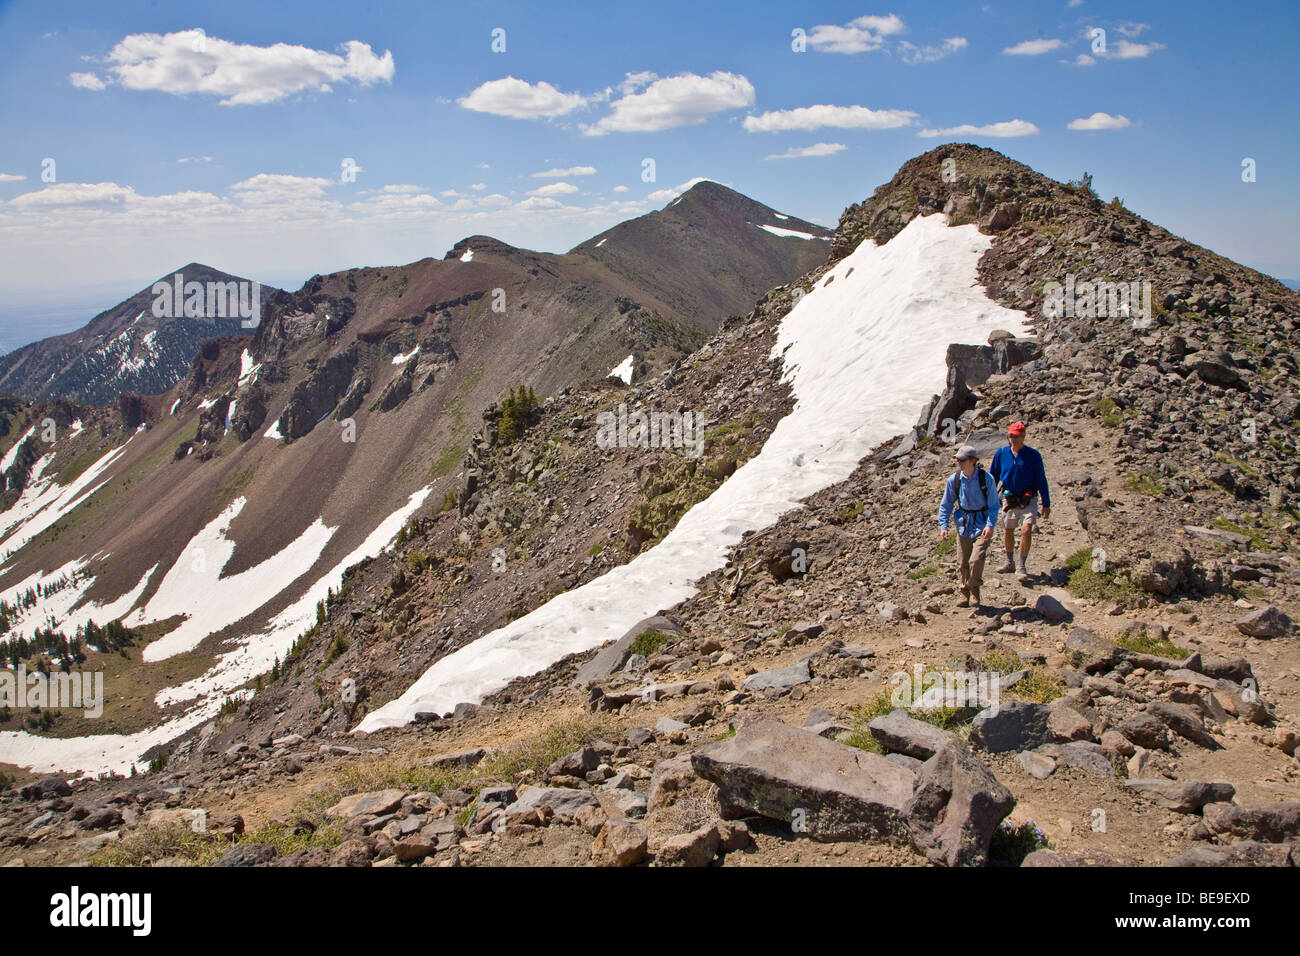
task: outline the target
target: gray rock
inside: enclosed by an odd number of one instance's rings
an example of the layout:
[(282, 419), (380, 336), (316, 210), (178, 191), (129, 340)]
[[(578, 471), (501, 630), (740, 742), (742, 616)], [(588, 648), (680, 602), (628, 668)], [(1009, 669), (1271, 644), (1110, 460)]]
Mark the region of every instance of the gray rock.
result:
[(1277, 608), (1271, 605), (1246, 614), (1235, 622), (1236, 629), (1249, 636), (1259, 638), (1276, 638), (1286, 636), (1290, 631), (1292, 622), (1288, 616)]
[(912, 718), (905, 709), (898, 709), (870, 721), (868, 727), (874, 738), (888, 751), (904, 754), (923, 761), (929, 759), (948, 741), (956, 739), (955, 735), (932, 724)]
[(1210, 783), (1195, 781), (1173, 781), (1160, 778), (1128, 779), (1123, 784), (1129, 788), (1147, 795), (1160, 805), (1176, 812), (1188, 814), (1198, 812), (1207, 804), (1231, 800), (1236, 790), (1229, 782)]
[(811, 838), (825, 840), (877, 838), (905, 840), (908, 832), (901, 812), (912, 796), (914, 774), (879, 755), (852, 748), (768, 718), (745, 726), (731, 739), (711, 744), (692, 754), (691, 762), (696, 773), (717, 785), (725, 817), (733, 817), (748, 811), (797, 827)]
[(631, 821), (615, 819), (607, 822), (597, 835), (592, 846), (592, 861), (594, 865), (609, 867), (624, 867), (633, 866), (643, 861), (648, 854), (648, 838), (646, 832)]
[(1038, 748), (1036, 752), (1055, 758), (1059, 763), (1103, 776), (1115, 777), (1115, 769), (1100, 744), (1079, 741), (1063, 744), (1045, 744)]
[(624, 667), (630, 655), (632, 645), (638, 637), (649, 631), (675, 635), (681, 633), (681, 628), (673, 621), (660, 615), (655, 615), (638, 622), (620, 638), (604, 647), (589, 661), (580, 668), (574, 680), (574, 686), (584, 686), (593, 681), (601, 680), (615, 673)]
[(505, 809), (507, 817), (531, 811), (549, 809), (557, 819), (563, 822), (571, 820), (582, 806), (599, 806), (599, 799), (590, 791), (566, 788), (533, 787), (527, 790)]
[(647, 729), (634, 727), (627, 730), (625, 734), (625, 738), (629, 747), (634, 748), (640, 747), (654, 740), (654, 734)]
[(972, 723), (969, 739), (972, 746), (993, 753), (1028, 750), (1055, 739), (1048, 722), (1051, 711), (1047, 705), (1031, 702), (1011, 700), (979, 713)]
[(743, 689), (749, 691), (756, 691), (768, 688), (788, 688), (809, 682), (812, 678), (807, 661), (802, 661), (791, 666), (760, 672), (750, 676), (742, 684)]
[(1096, 673), (1109, 670), (1120, 657), (1120, 648), (1114, 643), (1098, 638), (1086, 628), (1076, 627), (1070, 633), (1066, 642), (1066, 656), (1073, 666), (1089, 673)]
[(668, 735), (677, 731), (688, 730), (691, 726), (684, 722), (666, 716), (661, 718), (656, 722), (655, 729), (656, 733), (662, 735)]
[(1049, 756), (1031, 751), (1023, 751), (1017, 754), (1017, 761), (1030, 775), (1038, 779), (1045, 779), (1054, 773), (1057, 765), (1055, 760)]
[(1064, 604), (1050, 595), (1044, 594), (1039, 596), (1035, 603), (1035, 611), (1050, 623), (1054, 624), (1073, 620), (1073, 614)]
[(238, 867), (261, 866), (265, 865), (278, 856), (278, 852), (274, 846), (267, 844), (245, 843), (236, 845), (226, 852), (214, 865), (218, 867)]
[(987, 860), (989, 843), (998, 826), (1015, 805), (1014, 797), (962, 741), (946, 742), (939, 751), (925, 763), (916, 778), (915, 793), (903, 811), (915, 844), (931, 861), (953, 866), (982, 866)]
[(602, 763), (600, 754), (593, 748), (589, 746), (585, 746), (578, 750), (559, 758), (547, 767), (545, 773), (546, 777), (565, 776), (572, 776), (583, 777), (589, 772), (596, 769)]
[(1165, 723), (1151, 713), (1139, 713), (1119, 724), (1116, 729), (1134, 744), (1148, 749), (1159, 750), (1165, 749), (1169, 746), (1171, 738), (1169, 730)]
[(347, 818), (368, 815), (380, 816), (391, 813), (398, 809), (405, 795), (403, 791), (396, 789), (385, 790), (356, 794), (345, 797), (326, 811), (328, 815)]
[(110, 829), (121, 825), (123, 821), (122, 813), (118, 809), (111, 807), (105, 807), (93, 811), (80, 822), (81, 829)]
[(1195, 848), (1165, 862), (1164, 867), (1216, 867), (1237, 866), (1241, 867), (1274, 866), (1293, 866), (1293, 849), (1286, 845), (1245, 841), (1223, 846), (1207, 846)]
[(1204, 728), (1203, 717), (1192, 707), (1185, 704), (1166, 701), (1155, 701), (1148, 705), (1148, 712), (1158, 718), (1176, 734), (1209, 749), (1221, 749), (1219, 744)]
[(710, 823), (691, 832), (673, 836), (664, 841), (655, 857), (655, 866), (698, 867), (708, 866), (717, 855), (720, 845), (720, 835), (716, 824)]
[(1293, 802), (1279, 803), (1248, 809), (1224, 802), (1207, 804), (1204, 808), (1203, 813), (1205, 824), (1212, 834), (1221, 839), (1228, 837), (1237, 839), (1270, 843), (1294, 842), (1300, 839), (1300, 803)]
[(463, 768), (473, 766), (482, 761), (488, 754), (487, 748), (480, 747), (439, 755), (431, 758), (429, 762), (431, 766), (450, 768)]

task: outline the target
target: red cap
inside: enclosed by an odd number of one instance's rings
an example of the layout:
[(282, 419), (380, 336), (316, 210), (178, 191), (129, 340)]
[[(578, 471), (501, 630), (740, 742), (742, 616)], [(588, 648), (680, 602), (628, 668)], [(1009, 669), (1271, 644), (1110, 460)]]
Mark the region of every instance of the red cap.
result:
[(1011, 424), (1008, 429), (1008, 434), (1015, 435), (1023, 435), (1027, 429), (1023, 422), (1018, 421)]

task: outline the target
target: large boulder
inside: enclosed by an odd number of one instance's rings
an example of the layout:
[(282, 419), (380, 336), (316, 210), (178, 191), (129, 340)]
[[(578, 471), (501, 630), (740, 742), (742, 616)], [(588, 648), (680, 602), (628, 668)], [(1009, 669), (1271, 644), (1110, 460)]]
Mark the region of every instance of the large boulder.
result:
[(990, 840), (1001, 822), (1015, 805), (1014, 797), (962, 741), (956, 740), (947, 743), (923, 765), (916, 778), (915, 793), (903, 811), (915, 843), (931, 861), (953, 866), (982, 866), (987, 860)]
[(819, 840), (868, 839), (907, 840), (908, 830), (902, 813), (913, 793), (914, 772), (885, 758), (829, 740), (811, 732), (768, 719), (743, 726), (734, 738), (709, 745), (692, 754), (692, 766), (700, 776), (716, 784), (724, 817), (753, 812), (792, 826), (793, 830)]
[(672, 635), (681, 634), (681, 629), (676, 623), (661, 615), (653, 615), (638, 622), (621, 637), (603, 648), (589, 661), (580, 668), (573, 682), (574, 686), (584, 686), (594, 681), (604, 679), (622, 668), (630, 655), (632, 645), (639, 636), (651, 631)]
[(1272, 605), (1252, 611), (1235, 622), (1237, 629), (1248, 636), (1259, 638), (1275, 638), (1287, 635), (1291, 627), (1291, 619), (1284, 613)]
[(1300, 839), (1300, 802), (1279, 803), (1247, 809), (1228, 802), (1208, 803), (1203, 810), (1204, 822), (1211, 833), (1221, 840), (1228, 838), (1269, 843), (1295, 842)]

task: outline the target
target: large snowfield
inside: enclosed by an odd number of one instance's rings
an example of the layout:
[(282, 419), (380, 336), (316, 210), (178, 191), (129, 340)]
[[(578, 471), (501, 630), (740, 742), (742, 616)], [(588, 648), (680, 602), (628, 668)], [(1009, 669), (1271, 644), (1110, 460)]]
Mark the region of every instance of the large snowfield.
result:
[(977, 281), (976, 264), (992, 242), (973, 225), (949, 227), (943, 215), (916, 218), (884, 247), (867, 240), (834, 267), (782, 320), (773, 354), (783, 358), (796, 403), (755, 458), (739, 469), (711, 496), (691, 509), (660, 544), (586, 585), (566, 593), (435, 663), (400, 697), (366, 716), (355, 730), (367, 732), (404, 725), (420, 712), (445, 713), (461, 702), (477, 702), (515, 678), (535, 673), (565, 656), (595, 648), (622, 635), (639, 620), (675, 605), (695, 593), (693, 582), (724, 564), (729, 550), (747, 531), (763, 529), (814, 492), (847, 478), (873, 446), (912, 427), (923, 404), (944, 385), (948, 343), (983, 344), (992, 329), (1020, 330), (1025, 316), (992, 303)]

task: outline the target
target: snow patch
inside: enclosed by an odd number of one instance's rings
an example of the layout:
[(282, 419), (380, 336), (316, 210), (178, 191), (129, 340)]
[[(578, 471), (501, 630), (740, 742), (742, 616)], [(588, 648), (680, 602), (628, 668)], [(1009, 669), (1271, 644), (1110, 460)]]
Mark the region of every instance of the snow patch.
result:
[(280, 429), (280, 421), (278, 417), (265, 434), (265, 437), (275, 439), (282, 440), (284, 437)]
[(231, 524), (248, 501), (241, 496), (196, 534), (167, 573), (146, 606), (136, 611), (126, 622), (128, 626), (141, 625), (179, 615), (186, 617), (181, 625), (144, 648), (142, 659), (146, 662), (159, 661), (193, 649), (208, 636), (248, 616), (289, 587), (315, 564), (336, 529), (328, 527), (319, 518), (282, 550), (257, 565), (234, 575), (222, 576), (222, 572), (234, 553), (236, 542), (226, 536)]
[(6, 472), (11, 468), (15, 461), (18, 453), (22, 446), (35, 431), (35, 425), (32, 425), (9, 449), (0, 461), (0, 473)]
[(182, 400), (178, 397), (170, 408), (169, 415), (174, 415), (176, 410), (179, 406)]
[(392, 359), (392, 365), (401, 365), (406, 363), (419, 354), (420, 348), (417, 344), (415, 349), (410, 353), (406, 354), (399, 354)]
[(466, 250), (459, 259), (459, 261), (464, 262), (468, 262), (472, 261), (473, 257), (473, 250), (467, 248)]
[(15, 504), (0, 514), (0, 547), (3, 551), (3, 561), (31, 540), (76, 508), (83, 500), (98, 491), (102, 484), (87, 490), (124, 452), (126, 444), (106, 453), (66, 487), (56, 484), (51, 476), (30, 481)]
[(633, 373), (633, 366), (634, 356), (631, 353), (626, 359), (612, 370), (607, 377), (615, 377), (621, 379), (625, 385), (630, 385)]
[(536, 673), (564, 656), (589, 650), (622, 636), (635, 622), (696, 594), (695, 580), (722, 566), (745, 532), (765, 528), (816, 491), (847, 478), (873, 446), (910, 428), (919, 410), (946, 375), (945, 351), (950, 342), (985, 342), (988, 332), (1021, 316), (990, 301), (978, 283), (976, 263), (992, 242), (973, 225), (950, 227), (942, 214), (916, 218), (884, 247), (866, 240), (832, 270), (839, 280), (805, 294), (781, 322), (772, 357), (784, 357), (784, 379), (790, 382), (796, 402), (760, 451), (705, 500), (689, 510), (660, 544), (583, 586), (560, 595), (530, 613), (434, 663), (402, 696), (367, 715), (355, 731), (370, 732), (409, 723), (417, 712), (448, 712), (461, 701), (478, 701), (517, 677)]
[(260, 368), (260, 363), (255, 364), (252, 356), (246, 347), (241, 354), (241, 364), (238, 385), (242, 387), (252, 376), (252, 381), (256, 382), (256, 375)]
[(603, 246), (607, 240), (608, 237), (602, 239), (594, 245), (597, 247)]
[(776, 218), (784, 220), (789, 220), (790, 216), (774, 212), (772, 213)]
[(829, 242), (828, 237), (818, 236), (805, 232), (768, 225), (759, 225), (759, 228), (763, 229), (774, 235), (781, 237), (793, 237), (805, 239), (818, 239)]

